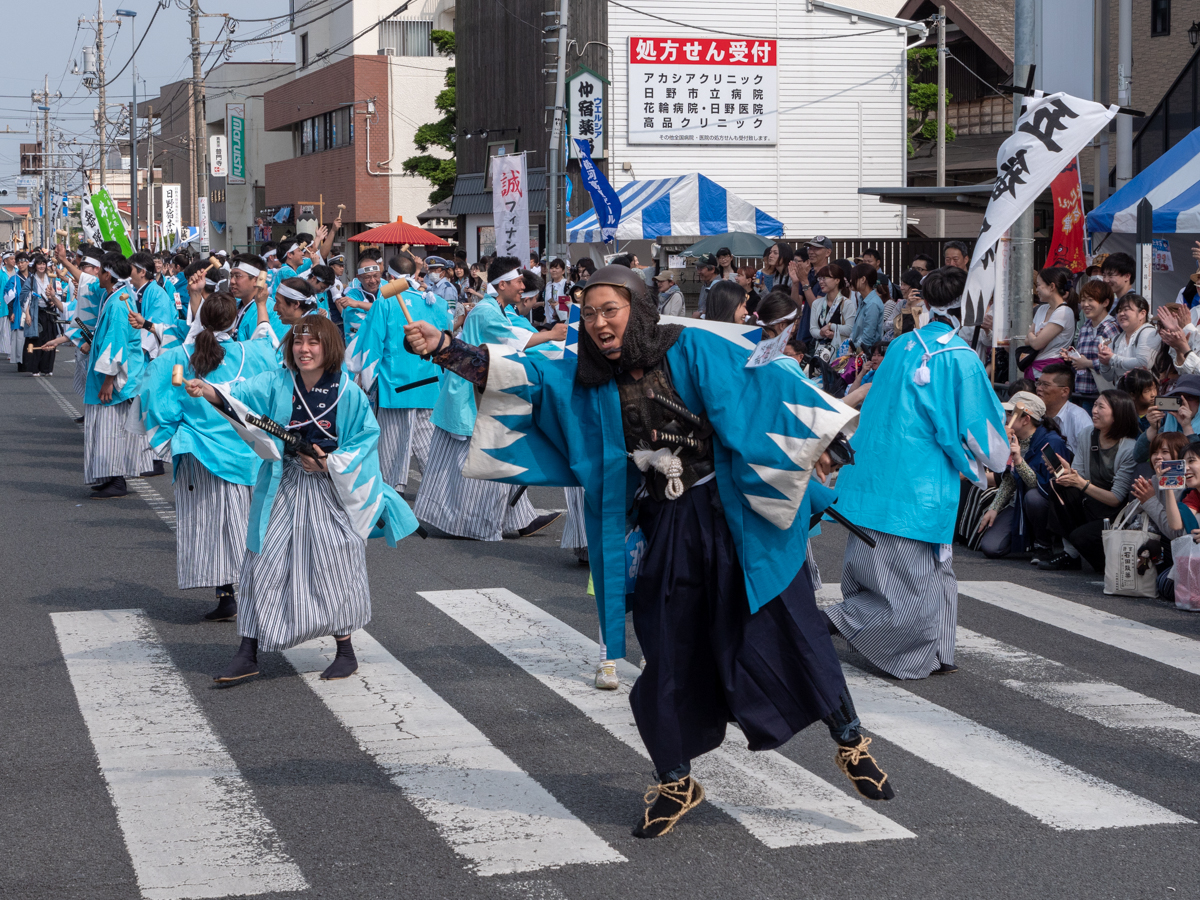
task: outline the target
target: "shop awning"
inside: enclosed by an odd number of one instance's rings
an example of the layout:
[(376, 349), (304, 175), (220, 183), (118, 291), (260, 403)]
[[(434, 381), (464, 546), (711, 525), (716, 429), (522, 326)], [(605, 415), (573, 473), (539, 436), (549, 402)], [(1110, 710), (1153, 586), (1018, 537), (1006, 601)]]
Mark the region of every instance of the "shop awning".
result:
[[(622, 215), (617, 230), (617, 241), (652, 240), (669, 236), (704, 236), (740, 232), (754, 233), (766, 237), (782, 237), (783, 224), (700, 173), (667, 178), (635, 181), (620, 188), (617, 192), (622, 204)], [(592, 210), (572, 220), (567, 229), (569, 242), (590, 243), (602, 240), (596, 211)]]
[(1148, 199), (1153, 209), (1153, 232), (1157, 234), (1200, 233), (1200, 128), (1191, 133), (1119, 190), (1087, 216), (1087, 231), (1094, 232), (1136, 233), (1137, 227), (1137, 206), (1143, 198)]

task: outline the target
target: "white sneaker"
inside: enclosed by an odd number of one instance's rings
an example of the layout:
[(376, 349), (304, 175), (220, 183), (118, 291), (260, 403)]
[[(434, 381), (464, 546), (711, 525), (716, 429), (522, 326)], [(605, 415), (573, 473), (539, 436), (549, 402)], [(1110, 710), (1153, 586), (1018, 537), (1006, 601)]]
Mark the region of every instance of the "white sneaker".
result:
[(595, 688), (602, 690), (616, 690), (619, 686), (619, 679), (616, 670), (616, 662), (613, 660), (605, 660), (601, 662), (596, 671), (595, 678)]

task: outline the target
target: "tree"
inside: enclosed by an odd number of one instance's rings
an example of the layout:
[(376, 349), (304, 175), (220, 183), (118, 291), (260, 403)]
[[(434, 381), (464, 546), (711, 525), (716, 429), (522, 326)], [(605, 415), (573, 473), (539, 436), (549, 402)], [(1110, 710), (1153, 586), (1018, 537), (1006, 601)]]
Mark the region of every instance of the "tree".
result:
[[(916, 156), (918, 149), (929, 148), (930, 156), (936, 143), (938, 134), (936, 116), (938, 101), (936, 78), (937, 49), (933, 47), (912, 48), (908, 52), (908, 70), (909, 79), (908, 106), (910, 114), (916, 113), (916, 117), (908, 117), (908, 134), (907, 147), (910, 158)], [(945, 140), (950, 142), (956, 139), (955, 130), (947, 124), (945, 128)], [(952, 100), (952, 94), (946, 90), (945, 98), (947, 105)], [(935, 81), (927, 81), (932, 72)]]
[[(452, 195), (457, 172), (455, 153), (456, 107), (456, 69), (452, 66), (446, 70), (444, 89), (435, 98), (435, 108), (443, 114), (440, 120), (422, 125), (415, 132), (414, 143), (422, 155), (414, 156), (402, 161), (404, 173), (424, 177), (435, 186), (428, 198), (432, 206)], [(453, 32), (444, 30), (432, 30), (431, 39), (438, 52), (444, 56), (453, 56), (455, 52), (455, 36)], [(429, 151), (434, 147), (439, 148), (449, 154), (449, 158), (432, 155)]]

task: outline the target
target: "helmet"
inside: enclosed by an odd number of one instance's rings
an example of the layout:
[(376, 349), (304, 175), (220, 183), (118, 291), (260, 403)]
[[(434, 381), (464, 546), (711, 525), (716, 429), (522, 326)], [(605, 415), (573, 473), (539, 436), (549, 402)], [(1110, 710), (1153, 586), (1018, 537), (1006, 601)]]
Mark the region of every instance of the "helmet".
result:
[(601, 285), (626, 288), (634, 299), (648, 299), (648, 289), (642, 277), (629, 268), (621, 265), (608, 265), (598, 270), (587, 279), (584, 297), (594, 287)]

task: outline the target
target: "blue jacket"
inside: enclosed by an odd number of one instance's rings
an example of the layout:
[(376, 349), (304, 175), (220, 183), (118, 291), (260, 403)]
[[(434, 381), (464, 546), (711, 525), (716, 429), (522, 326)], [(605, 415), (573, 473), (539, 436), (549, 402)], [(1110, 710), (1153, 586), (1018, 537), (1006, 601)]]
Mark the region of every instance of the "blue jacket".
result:
[(128, 282), (121, 282), (104, 300), (94, 334), (95, 339), (89, 354), (89, 365), (84, 400), (85, 404), (101, 405), (100, 392), (107, 375), (115, 376), (113, 395), (108, 405), (114, 405), (139, 396), (146, 363), (141, 344), (141, 333), (129, 324), (129, 313), (137, 308), (133, 290)]
[(855, 347), (861, 350), (869, 348), (882, 340), (883, 332), (883, 321), (884, 305), (877, 292), (873, 290), (859, 303), (856, 320), (851, 333), (850, 341)]
[[(1049, 497), (1052, 474), (1044, 459), (1042, 451), (1045, 446), (1069, 463), (1073, 460), (1073, 456), (1067, 447), (1064, 438), (1040, 425), (1031, 438), (1029, 447), (1023, 455), (1023, 459), (1033, 470), (1037, 477), (1037, 492), (1044, 497)], [(1013, 549), (1032, 550), (1032, 537), (1028, 530), (1025, 515), (1025, 499), (1029, 489), (1020, 477), (1013, 473), (1013, 477), (1016, 491), (1014, 501), (1018, 515), (1013, 517), (1012, 525)]]
[[(434, 425), (450, 433), (467, 436), (472, 434), (475, 427), (476, 406), (473, 384), (452, 373), (448, 373), (442, 382), (440, 394), (434, 407), (431, 420)], [(512, 338), (512, 326), (501, 309), (495, 296), (487, 295), (474, 306), (463, 323), (462, 339), (473, 345), (494, 344), (504, 344)]]
[[(395, 409), (431, 409), (437, 400), (440, 386), (436, 383), (398, 393), (395, 388), (436, 376), (441, 380), (448, 376), (438, 367), (404, 349), (404, 326), (406, 322), (400, 307), (400, 298), (380, 298), (373, 304), (362, 325), (351, 340), (346, 352), (346, 367), (358, 376), (360, 385), (367, 393), (378, 383), (378, 407)], [(441, 330), (449, 329), (452, 321), (444, 302), (435, 297), (432, 305), (427, 304), (425, 294), (408, 289), (402, 295), (414, 320), (428, 321)]]

